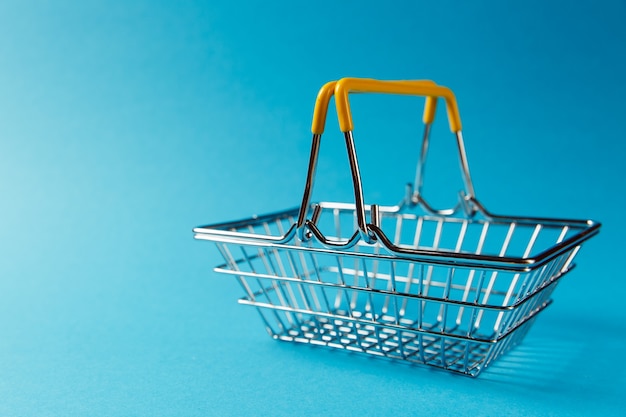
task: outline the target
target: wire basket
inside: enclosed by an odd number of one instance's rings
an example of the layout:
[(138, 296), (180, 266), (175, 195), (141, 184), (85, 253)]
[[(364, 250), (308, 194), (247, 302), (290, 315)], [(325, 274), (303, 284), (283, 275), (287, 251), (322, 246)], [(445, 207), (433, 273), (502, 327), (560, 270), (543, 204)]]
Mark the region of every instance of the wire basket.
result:
[[(313, 143), (302, 204), (297, 208), (244, 220), (194, 228), (196, 238), (215, 242), (226, 262), (215, 271), (236, 277), (247, 295), (238, 302), (256, 307), (269, 334), (276, 339), (324, 346), (432, 366), (475, 377), (499, 356), (521, 341), (538, 315), (551, 303), (551, 296), (560, 279), (574, 267), (573, 260), (585, 240), (599, 232), (600, 224), (593, 221), (502, 216), (489, 213), (475, 197), (464, 147), (456, 101), (451, 91), (430, 81), (379, 81), (367, 79), (344, 78), (327, 84), (319, 91), (313, 119)], [(353, 129), (348, 96), (352, 92), (366, 92), (421, 95), (426, 97), (423, 121), (425, 128), (414, 188), (409, 184), (404, 200), (396, 206), (365, 205), (363, 199), (361, 180), (352, 133)], [(450, 127), (456, 137), (465, 188), (456, 207), (444, 210), (433, 209), (422, 196), (421, 189), (430, 131), (438, 98), (445, 99)], [(330, 99), (335, 94), (340, 127), (345, 136), (355, 192), (355, 204), (326, 202), (312, 205), (310, 201), (321, 136)]]

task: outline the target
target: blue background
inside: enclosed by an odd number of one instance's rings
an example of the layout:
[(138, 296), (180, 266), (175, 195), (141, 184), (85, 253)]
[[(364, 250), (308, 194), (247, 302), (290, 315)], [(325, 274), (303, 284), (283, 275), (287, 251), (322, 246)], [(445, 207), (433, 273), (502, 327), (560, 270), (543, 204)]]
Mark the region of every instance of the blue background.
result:
[[(423, 2), (304, 2), (99, 2), (3, 1), (0, 6), (0, 416), (53, 415), (444, 415), (620, 415), (626, 408), (624, 277), (622, 270), (626, 170), (623, 132), (626, 62), (626, 5), (623, 1)], [(602, 220), (603, 231), (582, 248), (577, 267), (555, 291), (555, 302), (537, 321), (524, 343), (476, 379), (325, 350), (276, 342), (268, 338), (255, 311), (235, 303), (242, 294), (235, 281), (210, 271), (221, 259), (211, 244), (192, 240), (191, 227), (292, 207), (299, 203), (308, 158), (310, 118), (317, 89), (325, 82), (347, 75), (390, 79), (431, 78), (457, 92), (477, 195), (492, 212)], [(419, 100), (361, 95), (354, 99), (355, 124), (367, 200), (392, 204), (402, 196), (404, 182), (412, 180), (417, 151)], [(335, 119), (330, 116), (314, 198), (333, 201), (352, 201), (346, 159)], [(444, 122), (436, 127), (425, 192), (435, 203), (453, 202), (460, 183)]]

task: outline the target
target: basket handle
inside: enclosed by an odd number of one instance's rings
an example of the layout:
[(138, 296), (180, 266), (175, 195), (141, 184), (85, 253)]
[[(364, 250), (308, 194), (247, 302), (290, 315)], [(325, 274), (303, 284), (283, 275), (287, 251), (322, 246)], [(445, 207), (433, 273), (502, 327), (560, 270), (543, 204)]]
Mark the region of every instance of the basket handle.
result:
[(373, 79), (357, 78), (343, 78), (335, 83), (335, 98), (340, 128), (344, 133), (354, 130), (349, 100), (349, 93), (378, 93), (404, 95), (426, 96), (427, 98), (424, 115), (424, 124), (430, 124), (434, 119), (436, 97), (445, 98), (450, 128), (453, 133), (459, 132), (462, 126), (457, 103), (454, 94), (449, 88), (438, 85), (431, 81), (382, 81)]
[[(320, 135), (324, 132), (329, 104), (331, 98), (335, 93), (337, 81), (330, 81), (320, 89), (317, 97), (313, 114), (312, 126), (311, 130), (314, 135)], [(423, 124), (432, 124), (434, 120), (436, 111), (437, 98), (427, 94), (423, 116)], [(415, 88), (412, 86), (420, 84), (423, 85), (436, 86), (436, 82), (429, 80), (415, 80), (411, 81), (385, 81), (385, 83), (397, 85), (397, 88), (403, 89), (405, 82), (409, 84), (408, 88)], [(348, 102), (348, 108), (347, 108), (349, 124), (351, 125), (352, 121)], [(352, 78), (349, 80), (360, 80), (382, 82), (377, 80)], [(365, 90), (350, 90), (350, 92), (374, 92)], [(342, 82), (348, 79), (341, 79)]]
[[(330, 100), (335, 93), (338, 81), (330, 81), (323, 85), (318, 93), (314, 109), (311, 129), (313, 134), (312, 144), (306, 180), (303, 197), (296, 226), (301, 240), (306, 240), (311, 236), (307, 236), (308, 231), (306, 230), (307, 218), (312, 191), (319, 151), (321, 137), (324, 131), (329, 104)], [(429, 125), (434, 121), (436, 110), (437, 98), (427, 95), (424, 109), (423, 118), (424, 124)], [(419, 84), (423, 84), (436, 87), (436, 83), (430, 80), (415, 80), (413, 81), (388, 81), (385, 83), (402, 85), (406, 83), (410, 84), (411, 88)], [(358, 187), (360, 188), (360, 178)]]
[[(429, 98), (440, 97), (445, 99), (450, 129), (456, 136), (462, 172), (466, 190), (462, 200), (466, 202), (474, 199), (474, 191), (471, 179), (461, 131), (461, 121), (455, 96), (451, 90), (445, 87), (430, 83), (425, 83), (418, 81), (382, 81), (371, 79), (345, 78), (338, 81), (335, 85), (335, 99), (340, 128), (344, 134), (351, 170), (355, 200), (355, 210), (358, 232), (362, 240), (368, 243), (373, 243), (376, 239), (375, 235), (368, 226), (366, 218), (366, 206), (364, 202), (362, 184), (352, 131), (354, 127), (350, 109), (349, 94), (353, 92), (364, 92), (407, 95), (425, 96)], [(430, 208), (421, 195), (421, 186), (424, 162), (430, 124), (426, 122), (426, 127), (424, 139), (416, 176), (416, 188), (411, 197), (411, 202), (415, 204), (422, 203), (426, 207)], [(372, 212), (372, 222), (374, 226), (378, 224), (377, 214), (378, 208), (374, 204)], [(435, 211), (441, 214), (448, 214), (454, 212), (456, 209)], [(467, 206), (468, 213), (472, 209)]]
[[(349, 98), (349, 93), (377, 93), (426, 96), (426, 104), (423, 119), (426, 127), (423, 140), (422, 149), (416, 175), (416, 187), (407, 203), (421, 204), (428, 210), (443, 215), (450, 214), (457, 210), (459, 206), (449, 210), (433, 210), (421, 196), (421, 183), (430, 127), (434, 118), (437, 97), (445, 99), (450, 129), (456, 136), (460, 162), (465, 188), (460, 205), (470, 215), (474, 213), (471, 203), (475, 198), (461, 130), (461, 121), (455, 96), (451, 90), (446, 87), (440, 86), (431, 81), (386, 81), (358, 78), (345, 78), (324, 84), (317, 97), (312, 126), (313, 136), (312, 146), (303, 198), (296, 227), (301, 240), (308, 240), (313, 233), (325, 245), (342, 246), (355, 243), (359, 238), (368, 243), (373, 243), (377, 238), (368, 226), (366, 219), (366, 206), (364, 202), (362, 184), (352, 131), (353, 127)], [(355, 200), (355, 211), (358, 229), (348, 243), (332, 242), (324, 238), (315, 227), (315, 221), (309, 222), (307, 218), (321, 139), (324, 128), (329, 101), (334, 94), (340, 128), (344, 134), (351, 170)], [(372, 205), (372, 225), (378, 225), (377, 213), (379, 207)]]

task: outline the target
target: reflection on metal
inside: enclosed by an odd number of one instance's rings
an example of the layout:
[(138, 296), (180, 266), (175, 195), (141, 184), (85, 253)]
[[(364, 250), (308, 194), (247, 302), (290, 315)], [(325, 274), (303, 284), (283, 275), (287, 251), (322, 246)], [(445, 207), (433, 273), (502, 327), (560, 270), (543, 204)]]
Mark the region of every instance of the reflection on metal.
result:
[(246, 294), (240, 303), (256, 307), (270, 335), (276, 339), (321, 345), (442, 368), (454, 372), (475, 376), (496, 358), (521, 341), (538, 314), (551, 303), (551, 295), (561, 278), (574, 267), (573, 260), (583, 242), (598, 233), (601, 224), (593, 221), (494, 215), (487, 211), (475, 196), (461, 131), (455, 132), (464, 186), (456, 206), (448, 209), (433, 209), (422, 196), (422, 185), (430, 128), (427, 123), (416, 171), (415, 188), (409, 186), (403, 200), (396, 206), (369, 205), (364, 203), (361, 179), (352, 131), (344, 132), (351, 169), (355, 199), (354, 203), (323, 202), (312, 204), (311, 197), (320, 144), (321, 134), (314, 134), (304, 193), (300, 207), (249, 219), (194, 228), (195, 238), (215, 242), (226, 262), (215, 270), (237, 278)]

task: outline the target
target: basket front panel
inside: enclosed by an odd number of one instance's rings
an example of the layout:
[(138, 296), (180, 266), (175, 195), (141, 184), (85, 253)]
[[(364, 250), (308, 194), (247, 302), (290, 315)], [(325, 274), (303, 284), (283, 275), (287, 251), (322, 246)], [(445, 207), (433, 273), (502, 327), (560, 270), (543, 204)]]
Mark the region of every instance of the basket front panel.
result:
[(342, 257), (332, 254), (263, 247), (219, 244), (233, 274), (237, 276), (249, 300), (271, 306), (340, 317), (361, 319), (392, 326), (400, 326), (407, 329), (486, 340), (496, 339), (506, 334), (547, 302), (551, 291), (543, 291), (515, 308), (497, 309), (475, 302), (506, 298), (506, 292), (496, 290), (497, 276), (483, 271), (359, 257)]
[[(383, 257), (381, 245), (356, 245), (350, 253), (337, 253), (302, 247), (216, 242), (227, 264), (216, 270), (236, 276), (246, 295), (242, 303), (257, 306), (267, 331), (277, 339), (322, 345), (433, 366), (471, 375), (477, 374), (496, 358), (521, 340), (538, 312), (546, 306), (556, 285), (554, 281), (570, 268), (576, 249), (557, 257), (540, 268), (529, 272), (510, 272), (496, 269), (441, 265)], [(444, 238), (444, 223), (434, 221), (422, 225), (420, 234), (434, 227), (434, 234), (442, 236), (431, 243), (432, 248), (454, 238), (464, 226), (458, 222), (447, 228), (450, 238)], [(415, 234), (404, 237), (403, 221), (395, 218), (399, 239), (417, 239)], [(284, 226), (274, 226), (274, 232), (279, 234)], [(477, 235), (483, 234), (484, 224)], [(470, 236), (468, 224), (465, 235)]]

